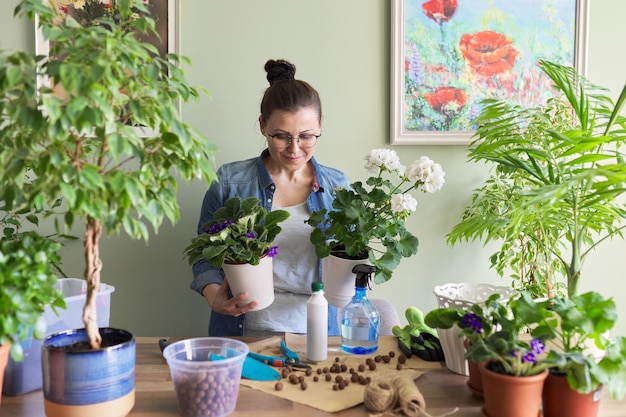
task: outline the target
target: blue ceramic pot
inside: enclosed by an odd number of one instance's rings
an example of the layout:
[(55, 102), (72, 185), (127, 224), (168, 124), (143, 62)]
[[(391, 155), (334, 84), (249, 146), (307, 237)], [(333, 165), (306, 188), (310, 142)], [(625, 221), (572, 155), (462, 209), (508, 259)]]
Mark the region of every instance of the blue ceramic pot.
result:
[(62, 416), (94, 416), (94, 408), (108, 416), (127, 416), (134, 404), (135, 339), (133, 335), (125, 330), (109, 328), (100, 328), (103, 348), (96, 350), (88, 349), (67, 349), (73, 345), (88, 345), (85, 329), (69, 330), (50, 335), (44, 341), (42, 351), (43, 391), (45, 409), (47, 417)]

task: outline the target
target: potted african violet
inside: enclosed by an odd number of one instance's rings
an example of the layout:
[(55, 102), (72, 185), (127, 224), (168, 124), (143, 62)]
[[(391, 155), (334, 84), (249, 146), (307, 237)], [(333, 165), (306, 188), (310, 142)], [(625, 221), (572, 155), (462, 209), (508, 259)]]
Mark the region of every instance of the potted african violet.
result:
[(215, 211), (213, 218), (202, 227), (204, 232), (194, 237), (191, 244), (183, 250), (191, 265), (204, 258), (210, 264), (223, 270), (233, 294), (247, 293), (248, 297), (240, 302), (243, 306), (256, 299), (258, 305), (252, 310), (260, 310), (272, 304), (274, 297), (272, 258), (278, 253), (279, 248), (273, 245), (273, 241), (282, 230), (279, 224), (287, 219), (290, 214), (285, 210), (273, 210), (269, 212), (261, 206), (258, 198), (250, 197), (242, 201), (238, 196), (227, 200), (224, 205)]

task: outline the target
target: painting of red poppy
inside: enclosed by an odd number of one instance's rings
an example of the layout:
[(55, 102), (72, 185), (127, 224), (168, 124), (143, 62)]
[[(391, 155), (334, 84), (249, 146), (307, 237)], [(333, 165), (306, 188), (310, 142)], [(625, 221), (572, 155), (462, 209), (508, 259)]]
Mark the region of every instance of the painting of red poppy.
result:
[(473, 121), (480, 111), (481, 101), (487, 98), (504, 98), (513, 104), (524, 106), (533, 106), (543, 103), (553, 95), (548, 78), (538, 69), (537, 61), (541, 59), (575, 67), (580, 73), (585, 74), (587, 12), (588, 0), (392, 0), (392, 27), (391, 144), (407, 144), (451, 145), (468, 144), (476, 128)]

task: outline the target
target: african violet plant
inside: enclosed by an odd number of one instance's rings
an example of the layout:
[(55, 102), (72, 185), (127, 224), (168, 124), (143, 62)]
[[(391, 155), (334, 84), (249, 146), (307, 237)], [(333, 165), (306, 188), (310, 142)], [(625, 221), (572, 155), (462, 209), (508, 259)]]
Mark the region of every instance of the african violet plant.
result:
[(492, 363), (492, 370), (505, 374), (517, 376), (535, 375), (551, 367), (551, 363), (547, 362), (544, 353), (547, 341), (552, 337), (548, 334), (536, 334), (530, 340), (523, 336), (528, 328), (539, 322), (543, 317), (542, 312), (534, 306), (527, 303), (533, 300), (525, 293), (520, 297), (511, 299), (506, 303), (502, 303), (497, 299), (501, 296), (497, 293), (489, 297), (483, 306), (474, 303), (469, 310), (449, 308), (440, 308), (430, 311), (425, 317), (425, 323), (430, 326), (436, 328), (448, 329), (455, 325), (460, 328), (459, 336), (468, 338), (471, 343), (465, 354), (465, 358), (477, 363), (488, 361)]
[[(455, 325), (460, 328), (459, 336), (471, 341), (465, 357), (475, 362), (495, 361), (505, 373), (517, 375), (529, 375), (548, 369), (553, 373), (567, 378), (570, 388), (580, 393), (589, 393), (603, 386), (618, 400), (626, 394), (626, 337), (622, 336), (611, 339), (607, 336), (617, 320), (616, 306), (613, 299), (604, 297), (596, 292), (592, 291), (570, 297), (561, 296), (539, 302), (528, 292), (521, 292), (505, 304), (500, 303), (498, 294), (490, 296), (483, 307), (476, 303), (468, 310), (445, 308), (434, 309), (425, 316), (425, 323), (432, 327), (446, 329)], [(599, 358), (594, 356), (589, 346), (594, 346), (602, 353)]]
[(271, 245), (282, 229), (278, 224), (289, 218), (289, 212), (285, 210), (273, 210), (269, 212), (259, 204), (259, 199), (255, 197), (250, 197), (242, 201), (237, 196), (227, 200), (222, 207), (215, 211), (213, 218), (201, 228), (205, 231), (193, 238), (191, 244), (183, 250), (191, 266), (203, 258), (210, 264), (220, 269), (224, 263), (246, 263), (257, 266), (263, 256), (274, 257), (277, 253), (279, 247)]

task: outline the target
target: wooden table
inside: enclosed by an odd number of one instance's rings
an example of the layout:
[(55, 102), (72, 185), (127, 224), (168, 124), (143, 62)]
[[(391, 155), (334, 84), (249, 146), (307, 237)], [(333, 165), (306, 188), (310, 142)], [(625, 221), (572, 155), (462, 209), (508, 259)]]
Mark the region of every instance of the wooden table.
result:
[[(158, 344), (159, 338), (149, 337), (137, 337), (136, 378), (136, 402), (130, 417), (174, 417), (179, 416), (175, 393), (167, 365), (162, 357)], [(442, 364), (442, 368), (430, 369), (417, 380), (417, 385), (425, 398), (428, 413), (435, 416), (445, 414), (458, 407), (458, 411), (451, 416), (456, 417), (480, 417), (482, 402), (472, 397), (465, 385), (467, 378), (450, 372)], [(237, 417), (312, 416), (367, 417), (368, 413), (363, 404), (337, 413), (331, 414), (243, 386), (241, 386), (236, 409), (230, 416)], [(45, 417), (42, 391), (38, 390), (21, 396), (3, 396), (0, 411), (0, 417)], [(599, 417), (626, 417), (626, 399), (617, 402), (605, 394), (600, 407)]]

